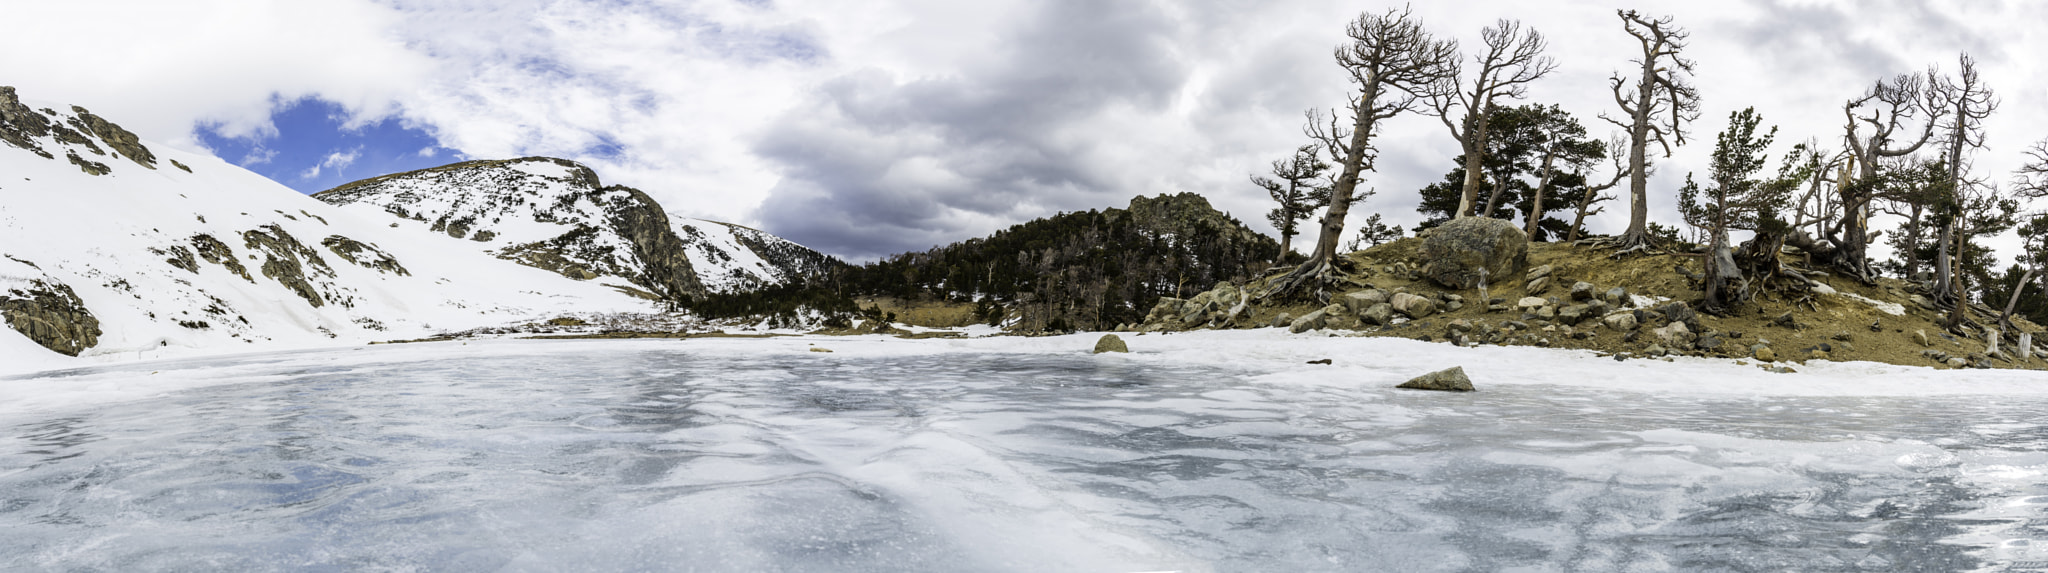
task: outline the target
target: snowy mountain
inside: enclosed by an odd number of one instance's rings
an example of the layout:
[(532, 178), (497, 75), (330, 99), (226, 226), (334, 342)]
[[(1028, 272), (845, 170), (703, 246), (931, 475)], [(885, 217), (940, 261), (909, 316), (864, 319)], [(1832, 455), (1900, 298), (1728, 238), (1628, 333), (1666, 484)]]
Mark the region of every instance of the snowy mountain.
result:
[(720, 293), (752, 290), (827, 271), (839, 262), (821, 253), (757, 230), (730, 224), (668, 216), (661, 206), (641, 192), (625, 186), (605, 186), (589, 168), (568, 160), (540, 157), (505, 160), (478, 160), (358, 181), (316, 194), (316, 198), (370, 218), (384, 213), (401, 219), (393, 225), (421, 234), (443, 235), (443, 242), (461, 241), (473, 249), (580, 280), (591, 280), (646, 297), (674, 300), (708, 291)]
[(686, 243), (687, 255), (707, 290), (717, 293), (742, 292), (823, 275), (844, 264), (837, 259), (774, 235), (744, 226), (707, 220), (678, 218), (674, 223), (674, 230)]
[[(176, 354), (181, 350), (266, 343), (294, 346), (391, 339), (514, 321), (567, 311), (642, 313), (656, 306), (595, 282), (575, 280), (481, 254), (457, 242), (420, 241), (381, 212), (364, 214), (322, 203), (220, 159), (153, 144), (82, 108), (21, 102), (12, 88), (0, 87), (0, 214), (0, 311), (10, 329), (0, 329), (0, 361), (46, 360), (57, 355)], [(50, 352), (36, 357), (27, 341)]]

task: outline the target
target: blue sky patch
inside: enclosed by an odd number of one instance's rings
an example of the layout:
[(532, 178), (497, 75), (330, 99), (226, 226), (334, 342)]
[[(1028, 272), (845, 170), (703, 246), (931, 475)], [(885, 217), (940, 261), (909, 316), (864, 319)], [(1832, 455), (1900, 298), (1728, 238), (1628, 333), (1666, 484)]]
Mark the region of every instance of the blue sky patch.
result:
[(421, 127), (411, 126), (396, 117), (388, 117), (354, 128), (347, 127), (349, 116), (345, 108), (334, 102), (313, 98), (281, 102), (274, 106), (270, 117), (275, 132), (246, 137), (231, 137), (220, 134), (217, 125), (202, 124), (194, 128), (197, 139), (220, 157), (308, 195), (361, 179), (443, 165), (467, 159), (454, 150), (440, 146), (436, 138)]

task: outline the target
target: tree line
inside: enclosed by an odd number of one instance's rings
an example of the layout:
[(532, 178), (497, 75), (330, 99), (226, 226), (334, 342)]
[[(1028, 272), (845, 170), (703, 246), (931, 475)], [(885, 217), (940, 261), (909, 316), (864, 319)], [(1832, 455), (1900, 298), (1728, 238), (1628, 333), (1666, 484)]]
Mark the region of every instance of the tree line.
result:
[[(1948, 313), (1944, 324), (1952, 329), (1968, 321), (1965, 308), (1972, 303), (1993, 305), (2002, 324), (2015, 313), (2048, 323), (2048, 213), (2023, 211), (2025, 201), (2048, 196), (2048, 139), (2027, 150), (2026, 164), (2003, 183), (1972, 168), (1984, 145), (1985, 124), (1999, 108), (1999, 99), (1966, 52), (1947, 70), (1937, 66), (1875, 80), (1860, 92), (1845, 94), (1840, 134), (1807, 138), (1770, 158), (1779, 134), (1753, 107), (1736, 112), (1715, 140), (1706, 173), (1688, 173), (1675, 199), (1683, 221), (1668, 226), (1649, 221), (1648, 175), (1693, 139), (1690, 128), (1700, 115), (1700, 93), (1691, 82), (1696, 63), (1686, 55), (1691, 34), (1668, 16), (1656, 19), (1632, 10), (1616, 10), (1617, 26), (1638, 48), (1606, 84), (1614, 105), (1597, 116), (1617, 132), (1606, 140), (1592, 138), (1582, 121), (1557, 106), (1526, 102), (1527, 88), (1558, 69), (1543, 34), (1516, 21), (1502, 19), (1480, 31), (1481, 45), (1468, 54), (1455, 40), (1437, 37), (1405, 8), (1361, 14), (1346, 26), (1346, 39), (1332, 55), (1352, 86), (1342, 109), (1307, 111), (1307, 143), (1254, 180), (1278, 204), (1268, 216), (1290, 248), (1294, 235), (1316, 230), (1317, 240), (1300, 263), (1281, 276), (1267, 296), (1301, 296), (1319, 292), (1348, 272), (1336, 252), (1352, 206), (1375, 193), (1361, 184), (1376, 169), (1376, 139), (1389, 121), (1409, 113), (1437, 118), (1461, 150), (1443, 179), (1420, 189), (1421, 229), (1472, 216), (1509, 220), (1537, 241), (1571, 241), (1614, 249), (1617, 257), (1675, 250), (1702, 258), (1703, 305), (1709, 312), (1726, 313), (1763, 291), (1804, 291), (1817, 270), (1871, 284), (1884, 274), (1906, 279)], [(1590, 237), (1584, 226), (1625, 183), (1629, 226), (1616, 237)], [(1986, 240), (2016, 229), (2027, 247), (2001, 272)], [(1403, 235), (1372, 214), (1348, 248), (1378, 243)], [(1813, 261), (1806, 271), (1780, 264), (1778, 254), (1789, 247)], [(1885, 213), (1905, 219), (1894, 229), (1872, 229), (1871, 219)], [(1869, 248), (1881, 239), (1894, 250), (1892, 259), (1872, 260)], [(1751, 232), (1750, 240), (1731, 245), (1734, 231)], [(1680, 242), (1704, 243), (1701, 249), (1677, 248)]]

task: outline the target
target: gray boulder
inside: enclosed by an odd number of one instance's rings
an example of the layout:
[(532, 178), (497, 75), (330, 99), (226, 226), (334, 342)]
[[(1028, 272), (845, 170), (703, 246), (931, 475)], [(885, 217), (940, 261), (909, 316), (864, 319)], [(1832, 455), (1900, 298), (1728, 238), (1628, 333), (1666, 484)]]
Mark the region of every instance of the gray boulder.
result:
[(1638, 324), (1633, 313), (1623, 312), (1607, 315), (1604, 319), (1605, 324), (1610, 328), (1617, 331), (1627, 331), (1634, 330)]
[(1324, 328), (1327, 320), (1327, 314), (1322, 310), (1316, 310), (1294, 320), (1289, 327), (1289, 332), (1298, 334), (1311, 330)]
[(1392, 305), (1388, 303), (1380, 303), (1372, 306), (1358, 314), (1359, 318), (1367, 324), (1384, 326), (1390, 324), (1394, 311)]
[(1362, 315), (1365, 310), (1370, 308), (1374, 305), (1388, 302), (1390, 295), (1387, 291), (1376, 289), (1361, 290), (1345, 294), (1340, 300), (1352, 315)]
[(1485, 271), (1486, 281), (1493, 283), (1506, 282), (1527, 266), (1528, 242), (1527, 235), (1509, 221), (1484, 217), (1470, 217), (1451, 221), (1437, 227), (1424, 239), (1419, 255), (1423, 265), (1420, 273), (1442, 286), (1458, 290), (1475, 288), (1481, 280), (1481, 270)]
[(1467, 376), (1460, 367), (1453, 367), (1448, 369), (1430, 373), (1417, 377), (1397, 386), (1397, 388), (1445, 391), (1470, 392), (1476, 390)]
[(1396, 293), (1390, 302), (1392, 309), (1412, 318), (1423, 318), (1435, 312), (1436, 306), (1435, 302), (1428, 298), (1406, 293)]
[(1571, 300), (1583, 302), (1592, 300), (1595, 296), (1595, 286), (1587, 282), (1581, 281), (1573, 284), (1570, 289), (1569, 296)]

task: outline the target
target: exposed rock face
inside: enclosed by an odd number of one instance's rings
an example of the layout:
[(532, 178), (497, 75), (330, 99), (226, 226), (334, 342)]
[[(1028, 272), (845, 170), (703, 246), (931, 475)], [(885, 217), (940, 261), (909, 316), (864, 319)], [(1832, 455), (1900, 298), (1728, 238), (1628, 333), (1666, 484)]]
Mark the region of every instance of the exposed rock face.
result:
[(156, 158), (152, 152), (141, 143), (138, 136), (105, 119), (91, 113), (81, 106), (72, 106), (75, 117), (72, 121), (74, 126), (99, 138), (118, 154), (125, 157), (146, 168), (155, 169)]
[(1447, 369), (1416, 377), (1396, 387), (1398, 388), (1444, 391), (1469, 392), (1477, 390), (1460, 366)]
[(0, 86), (0, 141), (15, 147), (27, 150), (47, 159), (53, 159), (54, 155), (44, 149), (38, 139), (50, 136), (53, 128), (62, 129), (61, 123), (54, 125), (50, 118), (20, 102), (15, 88), (8, 86)]
[(8, 257), (0, 259), (0, 314), (10, 327), (39, 345), (62, 354), (75, 356), (96, 345), (102, 333), (99, 322), (70, 287), (45, 275), (32, 263)]
[(1442, 286), (1459, 290), (1475, 288), (1482, 279), (1481, 270), (1485, 272), (1485, 280), (1496, 283), (1506, 281), (1527, 266), (1528, 248), (1526, 234), (1507, 221), (1482, 217), (1469, 217), (1448, 222), (1432, 230), (1423, 242), (1419, 257), (1424, 264), (1421, 273)]
[(411, 274), (392, 256), (373, 245), (362, 243), (341, 235), (332, 235), (323, 240), (322, 244), (342, 259), (354, 265), (407, 277)]
[(266, 225), (260, 229), (243, 232), (245, 247), (265, 254), (265, 259), (261, 267), (262, 274), (280, 284), (307, 301), (313, 307), (321, 307), (327, 302), (322, 294), (314, 285), (310, 277), (333, 277), (332, 270), (316, 251), (305, 246), (283, 229), (275, 225)]
[(216, 238), (205, 234), (199, 234), (193, 236), (189, 239), (199, 257), (209, 263), (219, 265), (253, 283), (254, 279), (238, 259), (230, 246)]
[(426, 224), (429, 230), (455, 238), (477, 241), (496, 256), (584, 281), (614, 276), (632, 286), (616, 285), (628, 293), (681, 303), (705, 293), (687, 255), (687, 243), (677, 235), (665, 210), (643, 192), (623, 186), (602, 186), (596, 174), (582, 165), (562, 159), (531, 157), (523, 159), (472, 161), (358, 181), (316, 194), (315, 198), (338, 206), (365, 205)]
[(55, 151), (64, 153), (66, 160), (90, 175), (105, 175), (112, 171), (110, 165), (92, 158), (108, 155), (107, 149), (113, 150), (114, 155), (126, 157), (146, 168), (155, 169), (156, 158), (136, 135), (80, 107), (72, 106), (72, 115), (68, 117), (50, 109), (32, 109), (20, 101), (14, 88), (0, 85), (0, 142), (29, 151), (46, 159), (56, 159)]
[(1121, 338), (1114, 334), (1106, 334), (1098, 340), (1092, 352), (1098, 354), (1108, 352), (1112, 352), (1125, 353), (1129, 352), (1127, 345)]

